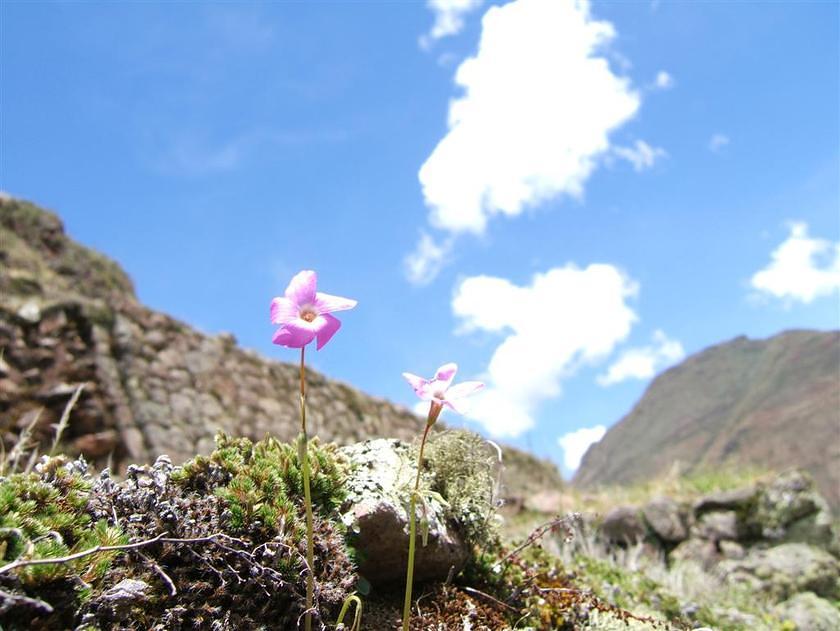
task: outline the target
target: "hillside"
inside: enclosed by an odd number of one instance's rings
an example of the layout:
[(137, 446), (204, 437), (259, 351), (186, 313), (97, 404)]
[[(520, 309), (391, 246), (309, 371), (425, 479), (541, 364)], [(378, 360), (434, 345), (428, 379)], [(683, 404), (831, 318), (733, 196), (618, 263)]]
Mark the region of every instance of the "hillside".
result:
[[(165, 314), (144, 307), (136, 298), (131, 280), (118, 264), (68, 238), (58, 217), (30, 203), (6, 197), (0, 200), (0, 438), (7, 453), (31, 424), (33, 441), (48, 446), (66, 403), (78, 385), (85, 384), (60, 449), (74, 455), (83, 454), (99, 468), (110, 462), (119, 470), (129, 462), (148, 463), (164, 452), (177, 464), (198, 453), (210, 453), (217, 430), (258, 440), (269, 434), (287, 442), (298, 433), (297, 366), (268, 359), (238, 346), (232, 334), (206, 335)], [(309, 426), (320, 438), (345, 444), (376, 436), (414, 440), (422, 424), (412, 412), (309, 370), (308, 382)], [(519, 497), (540, 488), (563, 484), (555, 466), (510, 448), (509, 496)]]
[(776, 469), (803, 467), (813, 475), (819, 488), (835, 508), (840, 507), (840, 332), (788, 331), (765, 340), (751, 340), (743, 336), (695, 354), (656, 378), (631, 412), (609, 430), (603, 439), (588, 450), (573, 480), (576, 485), (584, 487), (633, 483), (664, 474), (678, 462), (683, 472), (713, 468), (726, 463)]

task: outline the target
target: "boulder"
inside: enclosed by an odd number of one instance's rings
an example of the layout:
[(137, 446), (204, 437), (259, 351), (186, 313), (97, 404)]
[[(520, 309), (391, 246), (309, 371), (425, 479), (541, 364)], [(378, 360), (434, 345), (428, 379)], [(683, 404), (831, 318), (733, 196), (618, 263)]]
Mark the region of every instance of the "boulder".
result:
[(645, 538), (647, 531), (639, 510), (635, 507), (627, 506), (619, 506), (612, 509), (606, 514), (600, 528), (600, 532), (603, 538), (612, 543), (627, 545), (637, 543)]
[(838, 537), (832, 528), (832, 517), (830, 508), (825, 500), (817, 491), (811, 477), (802, 471), (794, 470), (782, 474), (776, 478), (763, 489), (754, 512), (750, 517), (752, 530), (763, 538), (785, 542), (800, 542), (829, 548)]
[(766, 549), (752, 549), (742, 560), (729, 560), (721, 562), (719, 566), (720, 573), (725, 580), (734, 584), (741, 583), (746, 584), (751, 588), (765, 593), (778, 600), (784, 600), (799, 592), (811, 591), (820, 596), (836, 599), (840, 594), (840, 564), (833, 556), (821, 549), (801, 543), (787, 543)]
[(699, 564), (703, 569), (708, 570), (714, 567), (722, 558), (721, 554), (714, 542), (708, 540), (693, 538), (689, 538), (676, 546), (671, 552), (668, 557), (670, 563), (685, 562), (693, 562)]
[(650, 501), (642, 510), (643, 518), (653, 533), (664, 542), (672, 544), (681, 542), (688, 537), (688, 531), (685, 513), (678, 503), (669, 498), (661, 497)]
[(747, 509), (755, 503), (759, 490), (758, 486), (750, 486), (731, 490), (715, 492), (703, 497), (694, 503), (694, 512), (699, 515), (705, 512), (719, 510), (742, 510)]
[(692, 529), (692, 534), (700, 538), (718, 542), (724, 540), (734, 541), (739, 539), (742, 533), (739, 524), (738, 516), (736, 512), (732, 510), (717, 510), (702, 514), (699, 518), (696, 524)]
[(828, 601), (810, 592), (805, 592), (796, 595), (778, 605), (774, 610), (775, 615), (783, 621), (793, 623), (797, 631), (835, 631), (840, 628), (840, 611)]
[[(349, 497), (342, 509), (344, 523), (348, 526), (353, 547), (359, 552), (359, 571), (369, 582), (381, 584), (390, 581), (404, 579), (407, 566), (409, 535), (408, 507), (417, 470), (414, 453), (408, 444), (395, 439), (377, 439), (355, 444), (341, 449), (353, 464), (353, 473), (348, 483)], [(462, 569), (468, 557), (468, 550), (456, 526), (446, 519), (446, 507), (441, 498), (422, 490), (429, 487), (426, 476), (421, 475), (421, 494), (424, 500), (417, 504), (417, 541), (414, 572), (416, 580), (445, 579), (451, 572), (456, 573)], [(427, 534), (425, 547), (420, 535), (425, 529)]]

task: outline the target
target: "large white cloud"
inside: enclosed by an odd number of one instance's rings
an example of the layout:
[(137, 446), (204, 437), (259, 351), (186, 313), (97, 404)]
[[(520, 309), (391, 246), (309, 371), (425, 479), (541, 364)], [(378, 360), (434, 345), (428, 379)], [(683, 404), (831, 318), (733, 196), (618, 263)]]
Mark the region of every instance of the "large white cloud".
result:
[(808, 224), (801, 222), (791, 224), (789, 237), (772, 252), (770, 263), (751, 277), (751, 284), (754, 289), (777, 298), (809, 303), (818, 297), (830, 294), (840, 287), (840, 242), (833, 243), (829, 240), (808, 237)]
[(606, 433), (606, 427), (602, 425), (597, 425), (590, 428), (582, 428), (564, 435), (558, 438), (558, 444), (563, 449), (564, 455), (563, 461), (566, 468), (573, 472), (578, 468), (583, 457), (588, 449), (591, 445), (600, 441)]
[(464, 93), (450, 103), (448, 124), (449, 130), (420, 169), (419, 177), (433, 226), (454, 233), (467, 232), (482, 233), (491, 214), (519, 215), (525, 208), (562, 194), (579, 196), (599, 157), (607, 153), (610, 147), (609, 133), (635, 116), (641, 100), (627, 79), (613, 73), (604, 52), (616, 33), (611, 23), (591, 18), (588, 1), (562, 2), (555, 0), (517, 0), (503, 6), (489, 8), (482, 20), (482, 32), (478, 53), (460, 64), (454, 80)]
[(617, 344), (626, 338), (637, 317), (626, 301), (637, 293), (637, 285), (613, 265), (594, 264), (582, 269), (572, 264), (535, 275), (529, 286), (518, 286), (503, 278), (484, 276), (468, 277), (457, 286), (452, 303), (453, 313), (460, 319), (460, 332), (482, 331), (505, 336), (489, 361), (485, 377), (488, 387), (475, 397), (469, 415), (495, 436), (517, 436), (534, 425), (534, 413), (541, 402), (560, 395), (562, 380), (574, 373), (581, 364), (595, 362), (609, 355)]
[(677, 362), (685, 356), (685, 352), (680, 342), (669, 338), (660, 329), (653, 334), (653, 345), (629, 349), (622, 352), (616, 361), (610, 365), (606, 372), (597, 378), (598, 383), (604, 386), (615, 384), (628, 379), (648, 379), (661, 369)]

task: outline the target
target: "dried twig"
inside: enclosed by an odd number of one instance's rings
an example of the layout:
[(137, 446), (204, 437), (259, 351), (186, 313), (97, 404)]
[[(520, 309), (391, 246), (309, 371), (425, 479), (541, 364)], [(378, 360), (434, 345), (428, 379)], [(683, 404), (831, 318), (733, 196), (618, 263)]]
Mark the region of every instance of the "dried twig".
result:
[(154, 560), (142, 553), (137, 552), (139, 555), (158, 575), (167, 585), (171, 596), (177, 595), (178, 591), (173, 581), (168, 575)]
[(61, 436), (66, 428), (69, 424), (70, 415), (73, 408), (77, 402), (84, 388), (85, 384), (81, 383), (76, 388), (66, 405), (58, 424), (54, 426), (56, 431), (50, 451), (48, 455), (52, 457), (58, 447)]
[(569, 538), (574, 534), (569, 522), (578, 522), (581, 516), (577, 513), (572, 513), (564, 516), (557, 516), (535, 528), (529, 535), (524, 542), (510, 552), (496, 564), (497, 567), (503, 566), (502, 575), (506, 572), (510, 562), (516, 555), (526, 548), (534, 544), (548, 532), (559, 527), (565, 528), (567, 538)]
[(491, 595), (474, 588), (467, 586), (462, 586), (459, 588), (466, 592), (486, 599), (492, 602), (509, 610), (513, 611), (517, 611), (517, 609), (506, 603), (497, 599)]
[(135, 549), (157, 543), (189, 544), (196, 543), (218, 543), (217, 538), (234, 539), (222, 533), (217, 533), (203, 537), (189, 538), (173, 538), (165, 537), (169, 533), (164, 532), (153, 538), (132, 543), (107, 546), (96, 546), (67, 556), (35, 559), (18, 559), (0, 567), (1, 574), (23, 567), (35, 565), (58, 564), (66, 563), (101, 552), (120, 551)]
[(15, 473), (18, 468), (19, 460), (28, 448), (29, 439), (35, 426), (39, 420), (45, 408), (41, 407), (38, 411), (31, 422), (24, 428), (19, 436), (17, 441), (9, 454), (9, 459), (10, 463), (9, 470), (10, 473)]

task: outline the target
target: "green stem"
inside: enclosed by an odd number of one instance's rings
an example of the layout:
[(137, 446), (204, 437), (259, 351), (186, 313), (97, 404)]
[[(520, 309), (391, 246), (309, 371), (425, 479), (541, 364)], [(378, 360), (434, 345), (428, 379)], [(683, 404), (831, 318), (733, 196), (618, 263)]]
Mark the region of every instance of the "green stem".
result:
[(306, 559), (308, 568), (307, 575), (306, 598), (305, 631), (312, 631), (312, 618), (311, 611), (313, 607), (314, 595), (314, 534), (312, 505), (310, 487), (310, 476), (308, 452), (308, 438), (306, 425), (305, 386), (305, 369), (304, 356), (305, 347), (301, 347), (300, 372), (300, 399), (301, 433), (299, 439), (299, 457), (301, 461), (305, 502), (307, 541)]
[(429, 431), (440, 413), (441, 407), (432, 401), (426, 425), (421, 442), (419, 454), (416, 478), (413, 492), (410, 499), (409, 520), (410, 525), (408, 561), (403, 618), (403, 631), (408, 631), (410, 626), (411, 602), (413, 583), (414, 564), (416, 539), (416, 525), (415, 521), (416, 499), (419, 492), (419, 485), (422, 467), (424, 448)]

